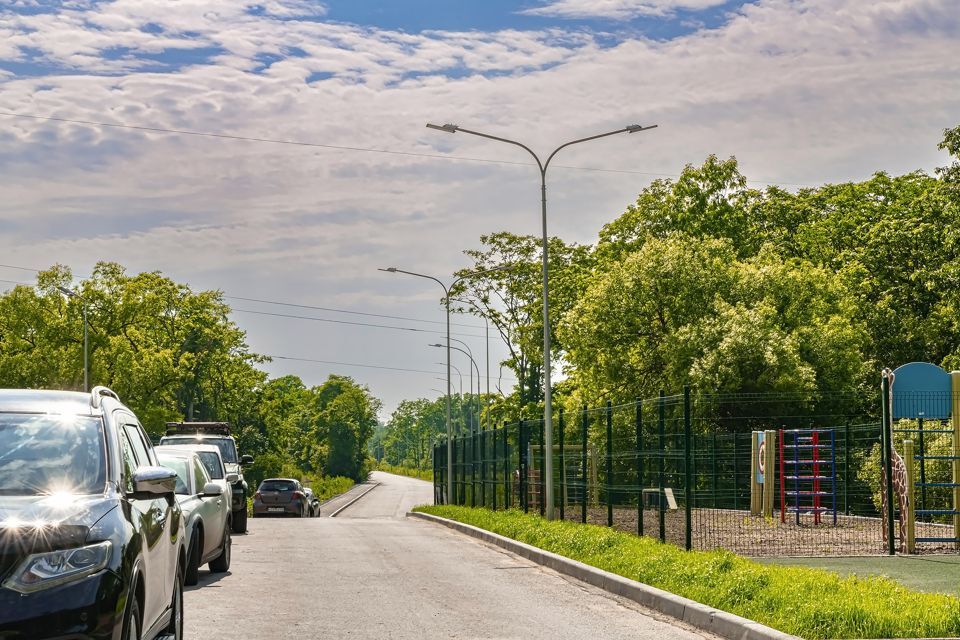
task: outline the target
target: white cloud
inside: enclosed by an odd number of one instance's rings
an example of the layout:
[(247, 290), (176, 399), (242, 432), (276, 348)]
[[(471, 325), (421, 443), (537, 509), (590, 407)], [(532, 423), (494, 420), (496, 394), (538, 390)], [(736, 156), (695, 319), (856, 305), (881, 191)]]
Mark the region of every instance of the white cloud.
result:
[[(32, 77), (0, 76), (0, 110), (385, 149), (527, 161), (519, 150), (459, 134), (452, 136), (424, 129), (426, 121), (452, 122), (525, 140), (542, 152), (559, 142), (632, 122), (661, 124), (650, 133), (614, 138), (562, 152), (549, 178), (551, 232), (586, 243), (633, 199), (649, 176), (566, 170), (564, 164), (672, 173), (712, 152), (738, 156), (748, 177), (796, 184), (863, 178), (879, 168), (899, 173), (944, 162), (936, 147), (942, 128), (957, 125), (960, 111), (960, 25), (951, 0), (883, 0), (866, 5), (858, 0), (765, 0), (741, 9), (726, 25), (662, 42), (638, 39), (603, 48), (582, 30), (414, 33), (251, 14), (239, 0), (181, 0), (176, 11), (161, 0), (122, 0), (53, 14), (1, 14), (0, 60), (43, 63), (72, 72)], [(437, 294), (427, 283), (382, 275), (375, 268), (394, 264), (443, 276), (466, 264), (460, 250), (477, 246), (479, 234), (504, 228), (519, 233), (539, 232), (537, 180), (534, 168), (193, 138), (0, 117), (0, 248), (6, 264), (41, 266), (60, 261), (85, 274), (97, 259), (117, 259), (133, 269), (159, 269), (196, 286), (219, 287), (240, 295), (438, 319)], [(238, 316), (255, 347), (269, 353), (430, 369), (435, 359), (420, 336)], [(429, 393), (431, 378), (343, 369), (372, 385), (390, 406), (403, 397)], [(188, 46), (215, 52), (168, 73), (142, 67), (164, 48)], [(277, 362), (273, 371), (298, 373), (314, 384), (325, 370)]]
[(670, 16), (678, 10), (687, 10), (698, 11), (725, 4), (726, 0), (550, 0), (543, 6), (519, 11), (523, 15), (535, 15), (564, 18), (601, 18), (617, 20), (627, 20), (642, 16)]

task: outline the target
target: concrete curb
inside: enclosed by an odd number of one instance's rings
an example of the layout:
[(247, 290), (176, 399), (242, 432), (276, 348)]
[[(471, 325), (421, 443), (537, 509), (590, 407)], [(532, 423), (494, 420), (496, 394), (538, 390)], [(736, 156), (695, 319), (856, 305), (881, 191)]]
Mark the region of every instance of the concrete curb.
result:
[(337, 509), (327, 517), (333, 518), (340, 514), (343, 511), (354, 504), (369, 493), (371, 491), (377, 487), (381, 483), (374, 482), (367, 490), (361, 493), (342, 506)]
[(795, 636), (789, 635), (751, 620), (726, 612), (674, 594), (585, 564), (473, 526), (432, 515), (418, 512), (408, 512), (407, 516), (439, 524), (491, 544), (501, 547), (526, 559), (638, 603), (687, 623), (702, 630), (733, 640), (800, 640)]

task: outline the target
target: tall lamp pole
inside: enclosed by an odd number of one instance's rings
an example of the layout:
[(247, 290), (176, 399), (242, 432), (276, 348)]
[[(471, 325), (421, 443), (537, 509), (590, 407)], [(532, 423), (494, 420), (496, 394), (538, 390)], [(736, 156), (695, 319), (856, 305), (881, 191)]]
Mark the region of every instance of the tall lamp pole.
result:
[(83, 350), (84, 392), (90, 392), (89, 381), (88, 339), (87, 305), (85, 300), (79, 294), (72, 290), (61, 286), (56, 287), (60, 292), (69, 297), (80, 300), (82, 307), (83, 329)]
[(451, 499), (453, 495), (453, 454), (451, 412), (451, 365), (450, 332), (450, 299), (449, 290), (461, 280), (467, 277), (508, 269), (508, 264), (493, 269), (471, 272), (463, 275), (453, 281), (449, 287), (436, 277), (428, 275), (399, 269), (395, 267), (382, 268), (377, 270), (392, 273), (400, 273), (416, 277), (425, 278), (433, 281), (440, 285), (444, 292), (444, 301), (446, 313), (447, 359), (447, 391), (446, 414), (447, 442), (447, 500)]
[[(469, 389), (473, 395), (472, 381), (473, 383), (473, 371), (476, 370), (477, 374), (478, 388), (480, 383), (480, 375), (477, 363), (469, 352), (456, 346), (449, 347), (467, 356), (473, 368), (468, 369), (469, 373)], [(438, 343), (427, 345), (429, 346), (442, 348), (446, 346)], [(470, 420), (471, 423), (470, 428), (471, 436), (473, 433), (472, 414)], [(477, 424), (479, 427), (479, 406), (478, 409), (478, 420)]]
[(428, 123), (426, 127), (450, 133), (461, 132), (521, 147), (533, 157), (540, 171), (541, 183), (542, 249), (543, 312), (543, 358), (544, 380), (544, 437), (545, 517), (549, 520), (554, 519), (552, 428), (552, 397), (551, 374), (551, 338), (549, 320), (548, 287), (548, 253), (546, 175), (550, 163), (559, 151), (572, 145), (623, 133), (634, 133), (648, 130), (657, 127), (657, 125), (648, 126), (632, 125), (616, 130), (567, 142), (554, 149), (547, 158), (545, 162), (529, 147), (517, 141), (464, 128), (451, 124), (439, 125)]
[[(479, 312), (485, 323), (485, 332), (486, 360), (485, 364), (486, 376), (486, 397), (484, 400), (484, 407), (489, 409), (490, 385), (490, 376), (489, 329), (489, 323), (486, 316), (479, 307), (469, 300), (458, 299), (454, 299), (454, 301), (470, 305)], [(490, 417), (488, 412), (488, 427), (490, 422)]]

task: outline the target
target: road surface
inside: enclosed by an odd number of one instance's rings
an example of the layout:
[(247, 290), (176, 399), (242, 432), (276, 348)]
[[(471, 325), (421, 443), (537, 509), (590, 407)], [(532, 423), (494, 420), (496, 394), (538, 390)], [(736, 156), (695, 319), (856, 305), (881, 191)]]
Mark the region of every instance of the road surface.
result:
[[(711, 637), (627, 601), (440, 526), (403, 517), (410, 507), (432, 500), (432, 485), (418, 480), (375, 472), (370, 480), (377, 486), (334, 518), (294, 519), (252, 519), (248, 535), (235, 536), (231, 572), (217, 576), (202, 570), (200, 585), (185, 592), (185, 637), (207, 640), (266, 640), (320, 638), (414, 639), (427, 638), (580, 639), (584, 638), (668, 640)], [(352, 498), (369, 488), (370, 484), (352, 490)]]

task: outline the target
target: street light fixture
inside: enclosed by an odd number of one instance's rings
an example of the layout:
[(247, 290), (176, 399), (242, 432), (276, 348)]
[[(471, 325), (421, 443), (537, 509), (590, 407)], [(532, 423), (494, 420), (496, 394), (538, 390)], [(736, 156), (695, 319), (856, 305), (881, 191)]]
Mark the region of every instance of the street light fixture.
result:
[(72, 290), (62, 286), (56, 287), (60, 292), (69, 297), (80, 300), (82, 307), (83, 329), (83, 347), (84, 391), (90, 392), (89, 381), (88, 339), (88, 332), (87, 309), (86, 301), (79, 294)]
[(446, 314), (447, 358), (447, 392), (446, 415), (447, 437), (447, 500), (453, 497), (453, 451), (451, 413), (451, 355), (449, 346), (450, 342), (450, 289), (463, 279), (472, 276), (510, 269), (510, 265), (503, 265), (490, 269), (467, 273), (455, 279), (449, 287), (436, 277), (391, 267), (377, 269), (389, 273), (400, 273), (416, 277), (425, 278), (433, 281), (440, 285), (444, 292), (444, 299)]
[(544, 380), (544, 437), (545, 517), (549, 520), (554, 519), (552, 428), (552, 399), (550, 346), (551, 342), (549, 319), (548, 288), (548, 248), (546, 190), (546, 173), (552, 159), (564, 148), (577, 144), (623, 133), (635, 133), (650, 130), (658, 125), (644, 126), (634, 124), (612, 131), (574, 140), (563, 144), (552, 151), (545, 162), (529, 147), (517, 141), (468, 129), (452, 124), (439, 125), (427, 123), (428, 128), (450, 133), (461, 132), (521, 147), (533, 157), (539, 169), (541, 180), (542, 257), (543, 305), (543, 358)]

